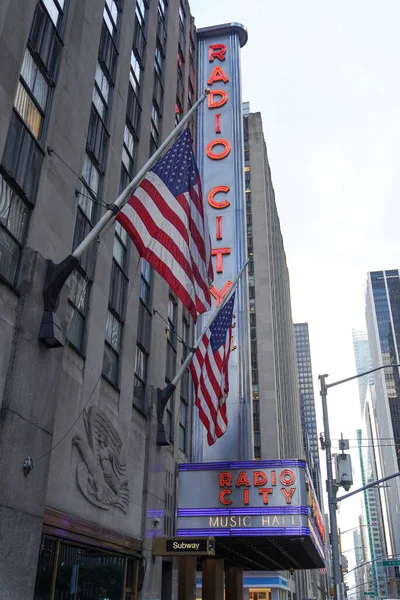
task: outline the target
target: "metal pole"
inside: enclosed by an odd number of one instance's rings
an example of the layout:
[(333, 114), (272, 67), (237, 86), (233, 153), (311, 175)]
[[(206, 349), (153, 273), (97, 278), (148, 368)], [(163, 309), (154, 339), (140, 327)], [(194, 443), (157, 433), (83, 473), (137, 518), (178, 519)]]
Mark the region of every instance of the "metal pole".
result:
[(223, 308), (235, 290), (238, 282), (240, 278), (247, 266), (251, 259), (250, 257), (244, 264), (235, 278), (229, 291), (220, 305), (213, 315), (201, 334), (196, 341), (193, 347), (173, 379), (169, 385), (171, 385), (175, 388), (177, 384), (183, 375), (187, 367), (190, 363), (194, 355), (196, 350), (200, 344), (205, 333), (216, 319)]
[(197, 101), (151, 157), (128, 185), (121, 193), (115, 201), (111, 208), (108, 209), (89, 233), (71, 255), (78, 260), (86, 250), (95, 240), (108, 223), (119, 211), (129, 199), (136, 188), (140, 183), (143, 178), (150, 169), (165, 152), (178, 133), (182, 130), (198, 108), (205, 100), (209, 93), (207, 89)]
[(348, 498), (349, 497), (366, 490), (370, 488), (372, 488), (380, 484), (381, 483), (394, 478), (394, 477), (398, 477), (400, 476), (400, 472), (396, 472), (398, 473), (395, 473), (375, 481), (368, 484), (349, 493), (342, 496), (336, 498), (337, 503), (338, 502)]
[(322, 402), (324, 428), (326, 455), (327, 477), (327, 483), (328, 499), (330, 522), (331, 535), (332, 557), (333, 575), (336, 600), (343, 600), (339, 549), (339, 545), (336, 510), (337, 508), (336, 491), (333, 478), (331, 447), (327, 403), (327, 391), (326, 378), (328, 375), (319, 375), (320, 385), (320, 391)]

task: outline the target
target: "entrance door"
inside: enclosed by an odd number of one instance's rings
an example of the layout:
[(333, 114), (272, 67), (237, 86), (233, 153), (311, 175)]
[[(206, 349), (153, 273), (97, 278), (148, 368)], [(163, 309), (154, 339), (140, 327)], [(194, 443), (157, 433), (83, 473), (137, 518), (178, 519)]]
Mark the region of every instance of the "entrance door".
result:
[(61, 540), (44, 536), (40, 554), (34, 596), (34, 600), (122, 600), (136, 600), (137, 596), (138, 570), (138, 561), (128, 557), (105, 551), (99, 548), (69, 544)]
[(271, 593), (270, 589), (250, 589), (249, 592), (249, 600), (271, 600)]

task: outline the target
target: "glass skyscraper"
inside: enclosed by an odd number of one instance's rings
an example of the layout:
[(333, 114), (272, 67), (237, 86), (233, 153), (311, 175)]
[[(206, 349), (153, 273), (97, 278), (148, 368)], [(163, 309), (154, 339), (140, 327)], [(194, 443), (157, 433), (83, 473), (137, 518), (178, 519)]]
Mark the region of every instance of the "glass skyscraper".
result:
[[(372, 369), (372, 366), (370, 353), (368, 337), (367, 333), (358, 329), (352, 329), (353, 345), (356, 365), (357, 375)], [(374, 383), (373, 374), (357, 379), (359, 390), (360, 403), (361, 407), (361, 412), (363, 412), (367, 393), (368, 383)]]
[[(374, 373), (375, 388), (372, 400), (372, 409), (376, 426), (376, 444), (379, 454), (379, 476), (388, 476), (400, 470), (400, 389), (399, 368), (392, 365), (399, 364), (400, 338), (400, 281), (399, 270), (368, 272), (366, 299), (366, 315), (369, 343), (373, 368), (383, 365), (387, 365), (386, 369)], [(400, 478), (394, 478), (384, 490), (383, 509), (385, 525), (387, 553), (400, 553)]]
[(301, 418), (302, 422), (304, 450), (309, 462), (309, 466), (313, 480), (314, 487), (320, 503), (322, 502), (318, 445), (314, 392), (313, 385), (311, 358), (308, 323), (294, 323), (297, 365), (298, 382), (300, 397)]

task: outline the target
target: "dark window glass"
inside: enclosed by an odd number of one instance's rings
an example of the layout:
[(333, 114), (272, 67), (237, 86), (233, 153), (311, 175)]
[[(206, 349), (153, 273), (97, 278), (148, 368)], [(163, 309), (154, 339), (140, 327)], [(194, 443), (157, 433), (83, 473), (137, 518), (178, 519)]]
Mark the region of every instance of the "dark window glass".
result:
[(180, 403), (179, 424), (179, 449), (186, 453), (187, 447), (187, 430), (188, 410), (188, 406), (185, 400), (181, 399)]
[(100, 42), (99, 53), (99, 58), (101, 63), (103, 67), (107, 73), (111, 81), (114, 82), (115, 73), (117, 57), (117, 51), (113, 40), (110, 34), (104, 21), (103, 23)]
[(87, 147), (93, 155), (101, 169), (104, 171), (107, 151), (109, 135), (94, 105), (92, 105), (87, 140)]
[(67, 307), (67, 331), (66, 335), (67, 339), (75, 348), (81, 352), (84, 350), (85, 326), (85, 322), (87, 314), (88, 300), (91, 282), (77, 269), (69, 277), (67, 284), (70, 288)]
[(139, 133), (139, 127), (141, 111), (142, 110), (137, 96), (134, 91), (134, 90), (130, 84), (128, 91), (127, 112), (126, 116), (136, 137), (138, 137)]
[(146, 377), (147, 377), (147, 368), (148, 354), (144, 350), (144, 349), (137, 345), (136, 350), (135, 366), (134, 387), (134, 399), (137, 404), (143, 409), (145, 405)]
[[(41, 60), (46, 69), (48, 75), (53, 83), (56, 79), (59, 61), (62, 45), (61, 40), (57, 34), (49, 14), (39, 1), (35, 12), (29, 38), (33, 48)], [(48, 5), (52, 4), (49, 0)]]
[(21, 118), (13, 112), (4, 151), (2, 163), (5, 170), (25, 194), (27, 198), (33, 202), (35, 200), (40, 170), (43, 158), (43, 153), (35, 140), (27, 129)]
[(119, 372), (119, 355), (121, 347), (122, 325), (118, 318), (109, 311), (108, 311), (106, 324), (105, 339), (105, 344), (103, 360), (103, 374), (116, 386), (118, 382)]

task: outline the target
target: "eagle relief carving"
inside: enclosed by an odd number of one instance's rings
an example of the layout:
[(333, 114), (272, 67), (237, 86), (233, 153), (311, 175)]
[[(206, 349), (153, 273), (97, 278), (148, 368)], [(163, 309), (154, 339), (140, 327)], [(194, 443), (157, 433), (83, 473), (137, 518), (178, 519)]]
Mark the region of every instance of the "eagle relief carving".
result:
[(127, 514), (129, 502), (129, 488), (127, 474), (127, 465), (121, 458), (122, 440), (107, 416), (95, 406), (91, 406), (88, 411), (84, 411), (83, 417), (88, 443), (79, 435), (74, 435), (73, 442), (81, 455), (82, 461), (78, 463), (76, 474), (78, 487), (88, 501), (101, 508), (107, 510), (114, 505)]

